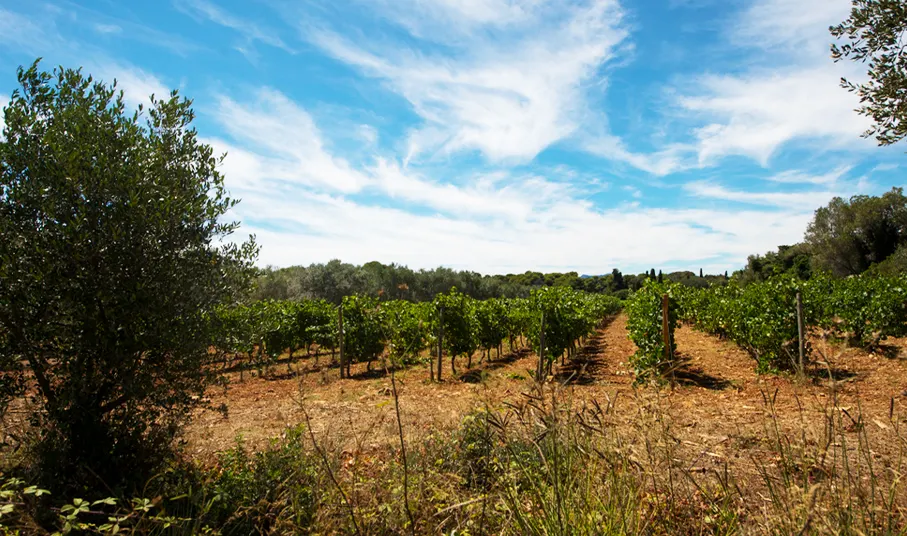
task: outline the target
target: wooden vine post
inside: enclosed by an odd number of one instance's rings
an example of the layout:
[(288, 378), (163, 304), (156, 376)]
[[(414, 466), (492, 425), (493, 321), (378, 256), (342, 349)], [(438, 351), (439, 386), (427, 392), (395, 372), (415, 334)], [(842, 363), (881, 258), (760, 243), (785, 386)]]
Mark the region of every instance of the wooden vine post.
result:
[(538, 358), (539, 358), (537, 370), (537, 381), (541, 382), (544, 380), (545, 366), (545, 318), (544, 311), (542, 311), (541, 318), (539, 341), (539, 349)]
[(339, 346), (340, 374), (341, 379), (346, 378), (346, 367), (344, 345), (343, 315), (342, 304), (341, 303), (338, 309)]
[(442, 305), (439, 308), (439, 330), (438, 335), (437, 358), (437, 381), (440, 382), (442, 378), (442, 368), (443, 348), (444, 328), (443, 317), (444, 309)]
[(798, 372), (801, 376), (805, 374), (805, 329), (802, 308), (802, 297), (800, 292), (797, 292), (796, 297), (796, 308), (798, 328), (798, 349), (799, 355)]
[(671, 374), (671, 386), (673, 390), (675, 382), (673, 363), (673, 352), (670, 328), (670, 317), (669, 313), (670, 301), (670, 296), (666, 292), (662, 297), (662, 332), (664, 348), (664, 362), (670, 366)]

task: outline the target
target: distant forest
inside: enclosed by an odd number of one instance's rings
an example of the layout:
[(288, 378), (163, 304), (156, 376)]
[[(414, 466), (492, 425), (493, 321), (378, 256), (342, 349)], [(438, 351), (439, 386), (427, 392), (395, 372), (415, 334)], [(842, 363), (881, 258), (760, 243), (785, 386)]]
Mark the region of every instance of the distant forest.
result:
[(484, 275), (469, 271), (459, 271), (441, 267), (429, 270), (413, 270), (405, 266), (370, 262), (360, 266), (333, 260), (325, 264), (262, 269), (254, 297), (260, 299), (323, 299), (338, 304), (343, 296), (355, 294), (378, 296), (382, 299), (392, 300), (429, 301), (437, 294), (446, 292), (455, 287), (469, 296), (480, 299), (495, 297), (525, 297), (534, 288), (546, 286), (564, 286), (595, 293), (609, 294), (624, 298), (632, 291), (638, 289), (646, 278), (658, 278), (698, 287), (727, 283), (727, 274), (713, 275), (683, 271), (664, 274), (653, 269), (646, 273), (624, 275), (617, 269), (606, 275), (582, 276), (576, 272), (558, 273), (544, 273), (528, 271), (522, 274)]

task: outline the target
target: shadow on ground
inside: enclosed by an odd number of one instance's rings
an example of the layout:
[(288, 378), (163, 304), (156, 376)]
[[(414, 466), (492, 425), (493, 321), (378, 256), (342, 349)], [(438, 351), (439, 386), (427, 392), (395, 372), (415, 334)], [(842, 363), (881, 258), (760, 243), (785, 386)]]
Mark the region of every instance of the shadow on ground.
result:
[(732, 386), (731, 382), (727, 380), (707, 373), (696, 367), (691, 367), (687, 365), (676, 370), (674, 374), (675, 380), (678, 384), (685, 386), (693, 386), (713, 390), (724, 390)]

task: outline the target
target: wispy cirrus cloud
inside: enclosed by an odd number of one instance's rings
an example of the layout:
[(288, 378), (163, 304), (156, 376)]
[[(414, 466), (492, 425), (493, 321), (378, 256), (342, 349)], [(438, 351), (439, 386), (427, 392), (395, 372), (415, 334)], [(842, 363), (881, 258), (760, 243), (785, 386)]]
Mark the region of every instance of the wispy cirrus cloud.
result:
[(434, 41), (452, 42), (490, 26), (500, 28), (512, 28), (518, 25), (527, 23), (545, 9), (552, 0), (435, 0), (426, 2), (421, 0), (375, 0), (368, 2), (359, 2), (364, 5), (369, 4), (405, 28), (416, 37)]
[(133, 107), (143, 104), (147, 105), (152, 94), (158, 99), (165, 99), (169, 97), (171, 90), (166, 84), (155, 75), (135, 66), (127, 64), (122, 64), (113, 60), (99, 59), (97, 63), (90, 64), (87, 69), (97, 77), (109, 83), (116, 81), (117, 88), (123, 91), (125, 101)]
[(836, 168), (830, 172), (819, 174), (807, 173), (801, 170), (788, 170), (766, 177), (768, 181), (781, 184), (801, 184), (824, 185), (834, 185), (840, 182), (844, 176), (850, 172), (854, 166), (850, 165), (844, 165)]
[[(266, 213), (282, 225), (280, 231), (253, 223), (247, 225), (263, 244), (262, 263), (285, 265), (337, 258), (360, 263), (375, 260), (404, 263), (416, 268), (442, 266), (475, 269), (488, 273), (522, 272), (527, 269), (554, 270), (575, 270), (586, 273), (601, 273), (611, 266), (658, 266), (670, 270), (727, 266), (729, 259), (744, 259), (749, 254), (800, 240), (811, 214), (800, 211), (650, 209), (628, 206), (601, 212), (585, 204), (557, 205), (540, 214), (544, 221), (509, 220), (478, 221), (439, 214), (428, 215), (335, 197), (301, 193), (294, 198), (307, 208), (303, 212), (287, 196), (273, 200), (244, 196), (242, 214), (246, 222), (254, 222), (254, 214)], [(588, 247), (591, 237), (606, 247)]]
[(592, 154), (617, 162), (627, 164), (635, 168), (660, 177), (681, 171), (697, 167), (694, 155), (695, 148), (689, 144), (674, 143), (658, 149), (654, 152), (635, 152), (629, 149), (624, 141), (615, 135), (602, 133), (597, 135), (586, 134), (579, 142), (582, 149)]
[(99, 33), (104, 34), (121, 34), (123, 30), (119, 25), (115, 24), (108, 24), (98, 23), (93, 25), (94, 30)]
[(860, 193), (864, 193), (870, 185), (864, 181), (859, 181), (855, 184), (847, 185), (834, 189), (798, 191), (756, 191), (732, 189), (710, 181), (693, 181), (684, 185), (684, 190), (690, 195), (695, 197), (740, 203), (750, 205), (758, 205), (781, 209), (800, 211), (810, 214), (815, 208), (825, 205), (834, 197), (847, 197)]
[[(38, 24), (29, 18), (19, 13), (0, 8), (0, 44), (24, 51), (33, 56), (38, 55), (42, 49), (47, 44), (48, 36), (45, 30), (46, 26)], [(55, 32), (55, 28), (50, 28), (51, 32)]]
[[(769, 51), (781, 51), (801, 57), (815, 58), (820, 56), (827, 58), (829, 54), (828, 44), (832, 39), (828, 31), (828, 27), (844, 20), (849, 14), (852, 4), (849, 0), (752, 0), (743, 8), (740, 18), (731, 26), (729, 38), (737, 45), (743, 47), (754, 47)], [(770, 57), (765, 60), (775, 62)]]
[[(464, 4), (437, 1), (415, 10), (429, 18), (413, 19), (395, 10), (384, 14), (409, 31), (411, 38), (445, 45), (428, 49), (411, 48), (406, 41), (387, 43), (386, 39), (350, 37), (324, 26), (303, 25), (303, 36), (333, 57), (385, 82), (386, 87), (407, 99), (424, 123), (410, 131), (407, 161), (420, 154), (438, 151), (448, 154), (475, 149), (494, 161), (527, 161), (576, 130), (584, 110), (586, 85), (601, 83), (601, 71), (627, 36), (621, 7), (615, 0), (570, 4), (532, 0), (521, 2), (494, 2), (489, 0)], [(453, 31), (431, 33), (430, 28), (444, 23), (451, 16), (460, 22), (452, 26), (473, 36), (461, 41)]]
[(710, 165), (727, 156), (740, 155), (752, 158), (765, 166), (781, 147), (794, 142), (814, 142), (814, 147), (839, 149), (865, 146), (858, 138), (868, 125), (867, 119), (854, 113), (858, 100), (839, 86), (840, 76), (861, 77), (859, 66), (832, 64), (829, 55), (829, 45), (832, 40), (827, 28), (846, 18), (850, 5), (849, 0), (754, 0), (741, 14), (736, 24), (732, 24), (726, 39), (740, 50), (745, 68), (736, 74), (710, 74), (699, 76), (690, 89), (681, 94), (676, 102), (683, 109), (707, 123), (695, 129), (699, 165)]
[(141, 103), (148, 104), (150, 94), (163, 99), (170, 94), (170, 87), (155, 74), (127, 62), (114, 59), (107, 53), (91, 45), (87, 45), (64, 36), (56, 22), (56, 17), (73, 16), (65, 11), (51, 10), (52, 16), (40, 23), (27, 15), (0, 9), (0, 47), (6, 47), (19, 52), (23, 51), (33, 58), (54, 54), (57, 59), (69, 62), (69, 67), (82, 67), (85, 72), (108, 83), (117, 82), (117, 87), (124, 92), (124, 98), (128, 104), (134, 107)]
[(711, 122), (695, 130), (700, 165), (712, 164), (723, 157), (731, 155), (747, 156), (766, 166), (773, 155), (784, 145), (794, 141), (813, 141), (825, 148), (851, 148), (862, 144), (859, 137), (868, 124), (866, 119), (852, 112), (858, 103), (851, 95), (839, 87), (840, 73), (832, 66), (820, 65), (812, 68), (791, 67), (783, 70), (754, 71), (740, 76), (710, 75), (701, 78), (699, 94), (681, 97), (678, 102), (682, 107)]
[(229, 165), (236, 166), (232, 170), (245, 187), (262, 187), (268, 179), (301, 184), (313, 188), (350, 193), (358, 192), (370, 180), (367, 176), (351, 167), (345, 159), (333, 156), (326, 149), (323, 137), (310, 114), (279, 92), (269, 88), (255, 90), (252, 102), (242, 103), (225, 96), (218, 97), (215, 117), (225, 130), (241, 147), (232, 146), (228, 141), (219, 143), (227, 150), (231, 147), (240, 156), (231, 158)]
[(205, 0), (175, 0), (176, 7), (182, 11), (200, 20), (207, 20), (217, 24), (234, 30), (244, 37), (246, 44), (238, 47), (241, 52), (247, 51), (247, 47), (258, 42), (290, 52), (295, 51), (282, 40), (273, 28), (263, 27), (257, 23), (233, 14), (222, 8), (218, 4)]

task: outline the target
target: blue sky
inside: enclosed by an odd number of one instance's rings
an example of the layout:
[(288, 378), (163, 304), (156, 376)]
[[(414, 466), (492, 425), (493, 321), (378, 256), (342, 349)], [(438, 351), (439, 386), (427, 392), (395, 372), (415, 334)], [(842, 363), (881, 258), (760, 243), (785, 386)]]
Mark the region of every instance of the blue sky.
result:
[(200, 136), (228, 155), (222, 169), (232, 193), (243, 200), (233, 215), (262, 245), (260, 263), (284, 266), (331, 260), (399, 262), (418, 269), (442, 265), (494, 274), (533, 270), (607, 273), (615, 266), (632, 273), (646, 269), (734, 270), (751, 254), (801, 240), (813, 211), (836, 195), (875, 194), (903, 184), (904, 146), (881, 148), (859, 136), (869, 123), (853, 111), (858, 102), (837, 84), (840, 77), (865, 77), (858, 66), (831, 62), (827, 27), (847, 17), (849, 0), (339, 0), (274, 1), (178, 0), (156, 2), (0, 0), (0, 106), (16, 87), (15, 68), (42, 56), (45, 66), (80, 66), (100, 79), (116, 79), (132, 105), (175, 88), (194, 100)]

